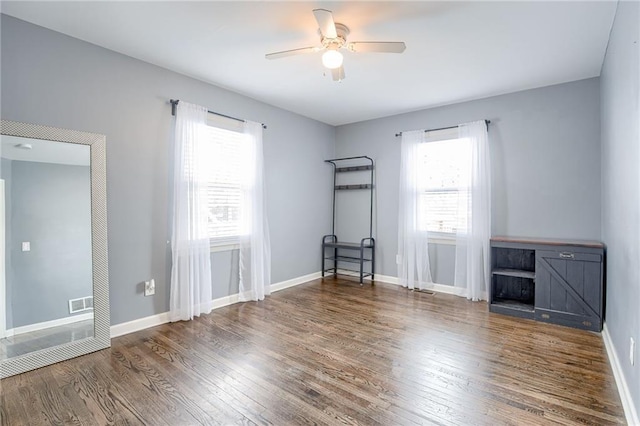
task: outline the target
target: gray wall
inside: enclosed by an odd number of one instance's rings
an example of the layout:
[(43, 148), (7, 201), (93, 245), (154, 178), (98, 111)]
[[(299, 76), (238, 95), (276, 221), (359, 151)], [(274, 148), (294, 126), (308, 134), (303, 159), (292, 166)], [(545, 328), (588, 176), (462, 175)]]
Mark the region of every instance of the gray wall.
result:
[[(168, 311), (170, 264), (170, 247), (169, 186), (174, 119), (170, 114), (169, 98), (193, 102), (223, 113), (265, 123), (264, 144), (267, 201), (272, 247), (272, 282), (278, 282), (318, 271), (320, 266), (320, 240), (330, 227), (330, 205), (317, 194), (330, 193), (330, 172), (321, 159), (333, 157), (335, 134), (333, 127), (228, 91), (10, 17), (2, 14), (1, 29), (1, 104), (2, 118), (105, 134), (107, 142), (108, 233), (111, 322), (116, 324)], [(234, 253), (213, 253), (213, 295), (217, 297), (237, 292), (237, 272), (231, 271)], [(143, 297), (141, 282), (156, 278), (157, 291), (154, 297)]]
[[(90, 167), (23, 161), (12, 161), (11, 240), (12, 278), (6, 282), (12, 296), (7, 301), (13, 312), (8, 325), (18, 327), (62, 318), (70, 316), (68, 308), (68, 300), (92, 295), (91, 222)], [(31, 250), (26, 252), (21, 251), (21, 244), (26, 241), (30, 242)]]
[(12, 297), (11, 288), (6, 283), (12, 282), (13, 276), (11, 248), (12, 234), (11, 217), (12, 205), (11, 201), (12, 197), (12, 161), (5, 158), (0, 158), (0, 179), (5, 180), (5, 257), (5, 301), (6, 309), (5, 313), (6, 329), (12, 328), (13, 316), (12, 306), (9, 302)]
[(640, 353), (637, 347), (635, 367), (629, 363), (629, 337), (635, 337), (636, 345), (640, 345), (640, 158), (639, 108), (640, 98), (639, 82), (640, 78), (639, 60), (640, 38), (640, 2), (619, 2), (601, 75), (602, 159), (602, 232), (607, 251), (606, 325), (621, 364), (624, 375), (635, 403), (636, 412), (640, 413)]
[[(376, 236), (378, 245), (379, 273), (396, 276), (397, 230), (400, 140), (393, 135), (400, 131), (446, 127), (465, 122), (484, 119), (492, 120), (489, 128), (492, 169), (492, 235), (591, 239), (600, 240), (600, 151), (599, 80), (596, 78), (419, 111), (370, 121), (341, 126), (336, 129), (336, 156), (369, 155), (376, 160), (377, 205)], [(453, 284), (453, 250), (448, 246), (436, 248), (432, 260), (436, 265), (434, 280), (443, 284)], [(347, 228), (361, 219), (347, 214), (342, 216)]]

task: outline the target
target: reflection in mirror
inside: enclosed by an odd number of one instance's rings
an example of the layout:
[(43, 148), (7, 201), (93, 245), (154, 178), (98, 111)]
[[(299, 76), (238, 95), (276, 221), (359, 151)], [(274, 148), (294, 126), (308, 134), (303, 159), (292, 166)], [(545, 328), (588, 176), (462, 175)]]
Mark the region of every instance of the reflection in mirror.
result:
[(94, 336), (92, 255), (90, 146), (44, 140), (2, 135), (0, 149), (0, 226), (0, 253), (4, 251), (0, 266), (0, 295), (0, 361), (58, 345)]
[(0, 379), (110, 347), (110, 337), (106, 198), (106, 137), (99, 134), (0, 119), (0, 188), (4, 196), (0, 197), (0, 291)]

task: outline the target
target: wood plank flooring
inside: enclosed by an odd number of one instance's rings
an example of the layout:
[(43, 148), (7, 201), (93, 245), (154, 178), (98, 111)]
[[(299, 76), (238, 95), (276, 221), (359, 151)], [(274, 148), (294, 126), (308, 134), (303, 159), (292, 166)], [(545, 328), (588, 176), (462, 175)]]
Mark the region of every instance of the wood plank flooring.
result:
[(361, 285), (351, 280), (327, 278), (275, 293), (263, 302), (231, 305), (192, 321), (164, 325), (113, 339), (112, 348), (0, 381), (0, 413), (2, 425), (40, 425), (57, 424), (92, 425), (123, 424), (172, 425), (257, 424), (471, 425), (624, 424), (624, 415), (600, 334), (489, 313), (485, 303), (473, 303), (451, 295), (412, 292), (390, 284)]

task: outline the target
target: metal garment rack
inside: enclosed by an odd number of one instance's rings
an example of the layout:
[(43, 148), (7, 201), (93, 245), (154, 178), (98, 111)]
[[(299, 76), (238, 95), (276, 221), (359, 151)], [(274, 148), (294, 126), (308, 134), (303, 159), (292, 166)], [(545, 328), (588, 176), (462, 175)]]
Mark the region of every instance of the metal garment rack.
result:
[[(374, 160), (367, 156), (350, 157), (326, 160), (325, 161), (333, 166), (332, 232), (333, 233), (324, 236), (322, 242), (322, 276), (324, 277), (326, 272), (330, 272), (334, 275), (340, 274), (351, 275), (347, 272), (358, 274), (360, 284), (362, 285), (364, 277), (370, 276), (373, 284), (375, 265), (375, 240), (372, 235), (373, 221)], [(335, 233), (336, 211), (336, 192), (346, 190), (370, 190), (369, 223), (369, 236), (361, 239), (360, 243), (350, 242), (339, 242)], [(342, 173), (355, 172), (370, 171), (369, 182), (346, 185), (337, 185), (337, 174)], [(355, 263), (359, 265), (359, 270), (338, 267), (339, 262)], [(355, 252), (358, 256), (341, 254), (344, 250)], [(370, 264), (370, 272), (364, 272), (365, 264)], [(357, 165), (338, 166), (345, 163), (343, 162), (356, 163)], [(327, 261), (332, 262), (330, 267), (325, 266)], [(369, 257), (365, 257), (368, 253)]]

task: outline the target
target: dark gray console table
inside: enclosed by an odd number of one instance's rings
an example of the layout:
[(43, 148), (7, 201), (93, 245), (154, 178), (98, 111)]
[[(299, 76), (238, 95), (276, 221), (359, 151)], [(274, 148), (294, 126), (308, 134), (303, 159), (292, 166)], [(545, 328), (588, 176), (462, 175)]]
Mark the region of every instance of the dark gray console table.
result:
[(603, 315), (603, 277), (604, 245), (599, 242), (527, 238), (493, 237), (491, 241), (491, 252), (492, 276), (489, 301), (489, 311), (594, 331), (601, 331)]

